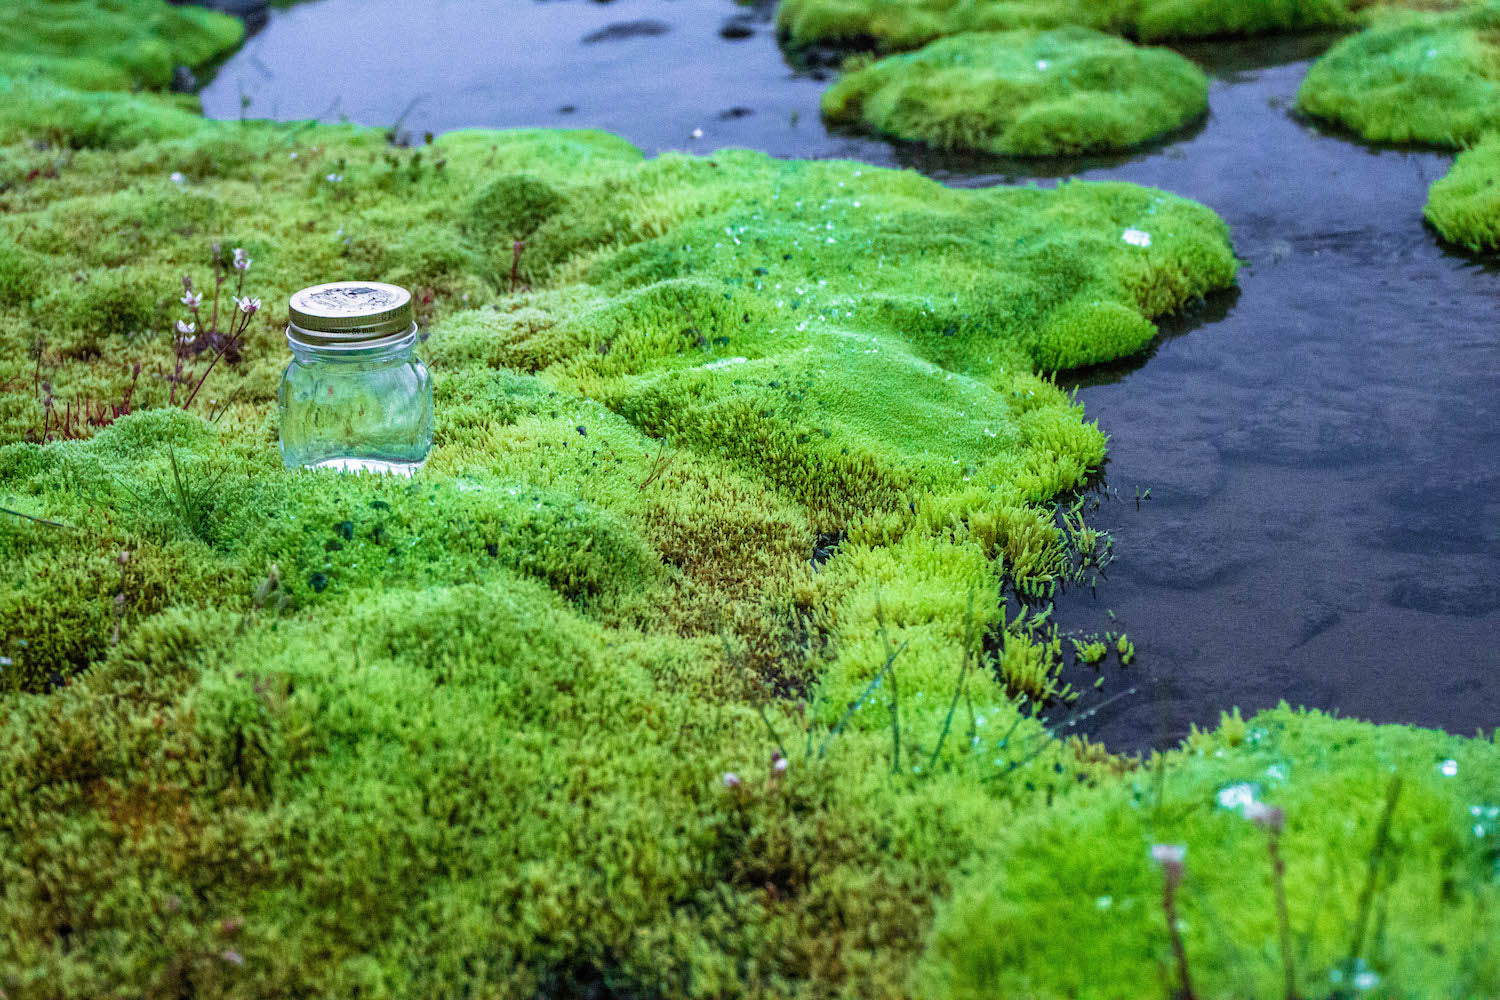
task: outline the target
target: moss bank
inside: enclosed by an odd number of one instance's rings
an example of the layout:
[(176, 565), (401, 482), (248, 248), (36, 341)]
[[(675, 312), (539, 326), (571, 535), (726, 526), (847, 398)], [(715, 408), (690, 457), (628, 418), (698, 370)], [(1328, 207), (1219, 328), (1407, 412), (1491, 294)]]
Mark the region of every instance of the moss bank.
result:
[(1165, 49), (1138, 48), (1121, 39), (1085, 29), (1071, 28), (1042, 32), (967, 33), (936, 41), (913, 53), (887, 57), (845, 74), (822, 98), (823, 114), (834, 123), (860, 124), (881, 133), (942, 148), (978, 150), (1003, 155), (1061, 155), (1129, 149), (1175, 129), (1207, 111), (1208, 80), (1190, 61)]
[(1346, 0), (1062, 0), (785, 0), (778, 9), (778, 30), (791, 49), (821, 46), (899, 51), (917, 48), (937, 38), (963, 33), (1080, 26), (1151, 41), (1299, 31), (1356, 24), (1361, 10), (1371, 4)]
[[(1234, 279), (1225, 227), (1202, 205), (1127, 184), (955, 192), (917, 176), (851, 164), (780, 162), (745, 152), (653, 159), (601, 133), (462, 132), (417, 150), (392, 149), (374, 132), (332, 127), (204, 122), (180, 99), (76, 90), (28, 75), (0, 85), (0, 561), (16, 569), (0, 591), (0, 989), (8, 999), (109, 996), (904, 996), (940, 982), (986, 970), (930, 936), (935, 910), (969, 871), (1018, 870), (1049, 819), (1101, 831), (1132, 788), (1132, 763), (1049, 733), (1015, 697), (1055, 692), (1061, 641), (1004, 619), (1003, 594), (1043, 595), (1065, 575), (1069, 552), (1048, 503), (1102, 460), (1106, 438), (1045, 373), (1138, 350), (1155, 332), (1150, 319)], [(401, 281), (415, 290), (438, 394), (438, 444), (414, 481), (290, 473), (279, 467), (273, 405), (285, 294), (308, 282), (346, 276)], [(168, 405), (182, 274), (208, 280), (213, 242), (249, 252), (251, 291), (269, 306), (191, 413)], [(1455, 816), (1429, 809), (1402, 821), (1448, 875), (1436, 920), (1465, 966), (1409, 980), (1416, 992), (1496, 985), (1484, 961), (1491, 874), (1460, 852)], [(1207, 764), (1174, 754), (1160, 772), (1185, 795), (1223, 768), (1255, 766), (1230, 720)], [(1035, 982), (1040, 997), (1113, 971), (1078, 949)], [(1298, 855), (1341, 878), (1364, 862), (1321, 826)], [(1319, 792), (1326, 765), (1309, 743), (1288, 744), (1292, 778)], [(1493, 773), (1493, 745), (1453, 740), (1467, 776)], [(1349, 787), (1386, 781), (1378, 754), (1336, 773)], [(1405, 731), (1338, 723), (1372, 746), (1402, 748)], [(1263, 948), (1263, 926), (1248, 917), (1227, 932), (1240, 949)], [(1062, 937), (1074, 919), (1061, 906), (1033, 911)]]
[(48, 78), (83, 91), (166, 88), (171, 82), (177, 66), (197, 67), (237, 48), (244, 36), (244, 26), (237, 19), (192, 6), (171, 6), (158, 0), (9, 0), (0, 11), (0, 75)]
[(1500, 188), (1496, 185), (1500, 176), (1500, 137), (1491, 135), (1474, 147), (1459, 154), (1448, 174), (1432, 185), (1424, 215), (1445, 240), (1477, 252), (1492, 251), (1500, 247)]
[(1339, 124), (1371, 142), (1422, 143), (1453, 148), (1468, 146), (1500, 124), (1500, 83), (1496, 83), (1500, 54), (1495, 33), (1500, 29), (1500, 4), (1484, 3), (1452, 13), (1390, 16), (1366, 31), (1340, 41), (1313, 65), (1298, 92), (1297, 107), (1302, 113)]

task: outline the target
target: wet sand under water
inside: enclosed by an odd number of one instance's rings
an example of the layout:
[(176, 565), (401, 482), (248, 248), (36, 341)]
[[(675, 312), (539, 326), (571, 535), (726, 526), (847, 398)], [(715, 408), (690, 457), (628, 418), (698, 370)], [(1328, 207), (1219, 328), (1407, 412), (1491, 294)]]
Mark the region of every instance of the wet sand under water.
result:
[(203, 90), (204, 109), (215, 117), (262, 116), (352, 121), (424, 132), (471, 126), (598, 127), (619, 133), (648, 151), (745, 146), (781, 156), (842, 157), (920, 169), (951, 185), (1046, 182), (1069, 175), (1155, 185), (1208, 204), (1229, 222), (1243, 267), (1239, 289), (1174, 322), (1148, 357), (1071, 375), (1088, 412), (1113, 438), (1095, 524), (1114, 532), (1117, 558), (1095, 592), (1074, 588), (1058, 602), (1058, 622), (1074, 632), (1126, 629), (1139, 654), (1123, 671), (1111, 658), (1097, 693), (1090, 668), (1069, 671), (1087, 706), (1134, 686), (1087, 721), (1087, 730), (1118, 751), (1166, 745), (1235, 704), (1248, 711), (1284, 700), (1380, 721), (1417, 723), (1468, 733), (1500, 722), (1500, 343), (1500, 269), (1445, 250), (1420, 219), (1428, 185), (1448, 169), (1448, 154), (1374, 149), (1296, 121), (1289, 110), (1308, 63), (1331, 38), (1186, 46), (1214, 79), (1208, 121), (1139, 156), (1083, 161), (1010, 161), (957, 157), (825, 130), (816, 114), (821, 74), (790, 68), (775, 45), (771, 6), (737, 6), (724, 0), (321, 0), (279, 11)]

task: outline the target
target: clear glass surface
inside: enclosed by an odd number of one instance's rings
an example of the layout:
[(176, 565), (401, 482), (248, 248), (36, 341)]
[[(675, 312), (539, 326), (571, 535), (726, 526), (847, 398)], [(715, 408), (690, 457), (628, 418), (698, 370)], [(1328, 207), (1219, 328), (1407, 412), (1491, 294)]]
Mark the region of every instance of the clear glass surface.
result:
[(433, 392), (429, 372), (413, 352), (416, 332), (357, 348), (317, 347), (288, 339), (294, 356), (283, 376), (279, 389), (281, 451), (287, 468), (308, 467), (404, 475), (411, 475), (426, 459), (433, 437)]

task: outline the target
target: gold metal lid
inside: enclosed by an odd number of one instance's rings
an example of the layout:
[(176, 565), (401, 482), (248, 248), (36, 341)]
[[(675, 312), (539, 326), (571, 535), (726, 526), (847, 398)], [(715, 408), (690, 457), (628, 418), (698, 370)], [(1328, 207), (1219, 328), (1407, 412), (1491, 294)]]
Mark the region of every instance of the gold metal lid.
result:
[(344, 281), (311, 286), (294, 293), (289, 300), (290, 323), (288, 336), (307, 343), (351, 346), (409, 332), (414, 325), (411, 295), (405, 288), (380, 282)]

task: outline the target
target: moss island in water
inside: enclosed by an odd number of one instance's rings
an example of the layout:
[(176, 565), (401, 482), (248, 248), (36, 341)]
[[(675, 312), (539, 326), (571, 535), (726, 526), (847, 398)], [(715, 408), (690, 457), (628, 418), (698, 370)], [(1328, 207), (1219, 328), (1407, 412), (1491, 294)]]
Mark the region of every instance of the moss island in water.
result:
[(834, 123), (861, 123), (874, 131), (940, 148), (977, 150), (1000, 155), (1061, 155), (1122, 150), (1140, 145), (1184, 125), (1207, 112), (1208, 79), (1187, 59), (1168, 50), (1138, 47), (1118, 38), (1080, 27), (1041, 32), (966, 33), (936, 41), (913, 53), (890, 56), (846, 73), (823, 95), (824, 115)]
[[(1140, 351), (1159, 316), (1235, 279), (1225, 226), (1202, 205), (1126, 183), (958, 192), (911, 174), (846, 163), (786, 163), (743, 151), (653, 159), (602, 133), (460, 131), (418, 150), (395, 149), (369, 129), (202, 121), (187, 99), (76, 90), (79, 67), (40, 60), (0, 82), (0, 551), (9, 572), (0, 595), (0, 990), (8, 1000), (63, 997), (790, 996), (1156, 996), (1170, 951), (1151, 843), (1187, 843), (1182, 934), (1201, 996), (1270, 995), (1281, 988), (1265, 835), (1220, 802), (1247, 781), (1287, 812), (1281, 848), (1307, 995), (1328, 995), (1331, 973), (1378, 971), (1391, 995), (1483, 995), (1498, 990), (1494, 807), (1500, 760), (1493, 742), (1282, 710), (1224, 724), (1142, 764), (1048, 731), (1017, 697), (1057, 694), (1061, 641), (1004, 619), (1003, 595), (1043, 595), (1067, 574), (1071, 550), (1048, 505), (1103, 460), (1106, 437), (1045, 373)], [(309, 280), (360, 276), (412, 287), (438, 392), (436, 449), (416, 480), (287, 473), (276, 456), (274, 392), (285, 357), (279, 303)], [(211, 240), (247, 251), (251, 292), (268, 303), (190, 411), (171, 404), (182, 274), (211, 287)], [(104, 18), (74, 51), (110, 66), (119, 35)], [(139, 2), (140, 24), (170, 9)]]
[(1476, 146), (1459, 154), (1448, 174), (1433, 184), (1425, 210), (1425, 217), (1446, 240), (1477, 252), (1500, 250), (1500, 134), (1492, 134)]
[(1391, 15), (1374, 27), (1341, 41), (1315, 62), (1298, 92), (1297, 108), (1303, 113), (1340, 124), (1372, 142), (1421, 143), (1452, 148), (1467, 146), (1500, 125), (1500, 45), (1500, 3), (1490, 2), (1452, 13)]

